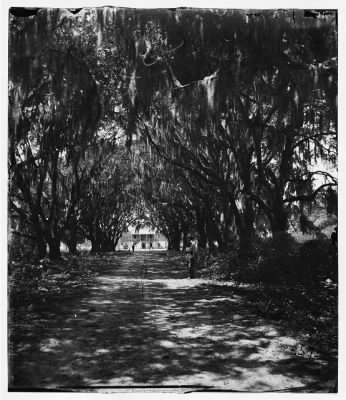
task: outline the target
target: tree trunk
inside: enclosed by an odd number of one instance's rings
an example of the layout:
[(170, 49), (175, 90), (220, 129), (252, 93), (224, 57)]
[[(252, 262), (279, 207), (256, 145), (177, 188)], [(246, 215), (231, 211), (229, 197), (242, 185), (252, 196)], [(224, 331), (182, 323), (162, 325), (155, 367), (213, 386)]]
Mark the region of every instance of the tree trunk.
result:
[(96, 253), (100, 251), (100, 244), (97, 240), (93, 239), (91, 239), (92, 248), (91, 249), (91, 253), (95, 254)]
[(49, 258), (53, 260), (61, 258), (60, 245), (60, 238), (51, 238), (48, 240), (49, 252)]
[(242, 258), (248, 258), (251, 254), (254, 235), (254, 230), (253, 226), (249, 226), (245, 225), (239, 231), (239, 256)]
[(69, 253), (74, 254), (78, 253), (77, 252), (77, 230), (72, 228), (70, 229), (66, 229), (63, 235), (63, 241), (67, 246), (69, 250)]
[(100, 251), (103, 252), (110, 252), (115, 251), (115, 246), (113, 240), (107, 237), (104, 237), (101, 243), (101, 246)]
[(91, 253), (104, 252), (110, 252), (115, 251), (115, 244), (113, 240), (106, 234), (100, 230), (98, 230), (97, 234), (93, 236), (91, 240), (92, 246)]
[(168, 244), (168, 250), (171, 250), (180, 251), (180, 237), (181, 235), (179, 230), (175, 230), (172, 232), (170, 232)]
[(35, 240), (38, 254), (39, 258), (44, 258), (47, 254), (47, 244), (45, 240), (44, 232), (41, 227), (41, 226), (38, 218), (36, 214), (33, 219), (34, 221), (34, 225), (33, 223), (35, 234)]
[(198, 246), (201, 248), (206, 248), (207, 240), (207, 236), (205, 228), (205, 216), (203, 210), (204, 209), (197, 209), (196, 215), (197, 223), (197, 231), (199, 236), (198, 239)]
[[(207, 221), (207, 232), (208, 244), (209, 248), (212, 252), (223, 251), (224, 245), (220, 230), (214, 219), (210, 216), (208, 216)], [(215, 245), (215, 240), (218, 244), (218, 246)]]
[(45, 241), (42, 236), (38, 236), (36, 239), (36, 244), (39, 258), (44, 258), (47, 254), (47, 245)]
[(69, 253), (74, 254), (78, 253), (77, 252), (77, 221), (74, 214), (70, 217), (70, 221), (65, 230), (63, 234), (63, 240), (66, 244), (68, 246), (69, 252)]
[(184, 231), (183, 234), (183, 249), (181, 250), (185, 251), (187, 247), (188, 243), (188, 231)]
[(234, 199), (233, 202), (233, 206), (235, 214), (235, 219), (237, 227), (239, 239), (239, 256), (242, 258), (247, 258), (251, 255), (253, 242), (255, 233), (254, 226), (254, 219), (255, 215), (252, 203), (252, 201), (249, 197), (245, 197), (243, 201), (243, 211), (241, 214), (236, 206)]
[(78, 239), (74, 238), (70, 240), (66, 240), (66, 244), (68, 247), (70, 255), (71, 254), (77, 254), (77, 240)]
[(274, 238), (279, 233), (286, 232), (288, 227), (288, 213), (286, 209), (283, 204), (278, 204), (273, 208), (272, 212), (271, 221), (271, 226), (273, 237)]
[(182, 224), (181, 228), (182, 232), (181, 233), (182, 245), (182, 251), (185, 251), (188, 243), (187, 242), (189, 229), (189, 225), (183, 221)]

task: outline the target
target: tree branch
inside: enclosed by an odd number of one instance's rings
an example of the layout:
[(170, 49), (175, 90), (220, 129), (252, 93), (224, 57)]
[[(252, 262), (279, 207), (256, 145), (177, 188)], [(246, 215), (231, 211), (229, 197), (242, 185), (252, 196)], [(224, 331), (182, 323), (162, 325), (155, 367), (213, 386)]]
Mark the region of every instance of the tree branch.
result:
[(294, 182), (304, 180), (304, 176), (306, 176), (310, 178), (314, 175), (321, 175), (331, 179), (335, 185), (336, 183), (337, 185), (337, 179), (333, 176), (327, 172), (323, 171), (315, 171), (311, 172), (306, 172), (298, 176), (293, 177), (287, 180), (290, 182)]
[(329, 133), (321, 133), (310, 136), (306, 136), (302, 139), (301, 139), (297, 142), (292, 145), (292, 149), (293, 149), (300, 146), (303, 143), (310, 140), (316, 141), (316, 139), (323, 137), (325, 137), (332, 134), (333, 133), (327, 132)]
[(283, 203), (290, 203), (296, 201), (309, 201), (313, 200), (322, 189), (326, 187), (337, 186), (337, 184), (335, 183), (327, 183), (329, 184), (324, 184), (322, 185), (318, 188), (311, 194), (310, 195), (306, 195), (294, 196), (283, 200)]

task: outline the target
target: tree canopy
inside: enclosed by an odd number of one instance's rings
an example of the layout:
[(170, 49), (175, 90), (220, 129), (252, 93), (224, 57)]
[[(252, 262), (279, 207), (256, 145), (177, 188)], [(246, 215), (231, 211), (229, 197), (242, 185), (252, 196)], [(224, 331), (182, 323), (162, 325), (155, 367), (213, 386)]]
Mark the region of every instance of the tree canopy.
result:
[(29, 16), (20, 16), (17, 9), (11, 9), (9, 17), (9, 138), (10, 208), (12, 217), (25, 225), (43, 255), (48, 243), (51, 256), (59, 256), (59, 242), (64, 239), (74, 250), (78, 237), (90, 239), (96, 252), (113, 248), (139, 208), (150, 214), (151, 222), (167, 236), (172, 247), (179, 249), (181, 238), (198, 231), (202, 246), (226, 248), (231, 242), (239, 241), (240, 254), (248, 254), (261, 219), (273, 236), (287, 231), (290, 215), (298, 210), (303, 215), (305, 205), (314, 202), (320, 194), (337, 188), (337, 179), (325, 166), (337, 166), (337, 12), (321, 11), (313, 18), (303, 10), (268, 10), (259, 12), (207, 9), (146, 10), (104, 7), (82, 9), (78, 11), (62, 9), (38, 9)]

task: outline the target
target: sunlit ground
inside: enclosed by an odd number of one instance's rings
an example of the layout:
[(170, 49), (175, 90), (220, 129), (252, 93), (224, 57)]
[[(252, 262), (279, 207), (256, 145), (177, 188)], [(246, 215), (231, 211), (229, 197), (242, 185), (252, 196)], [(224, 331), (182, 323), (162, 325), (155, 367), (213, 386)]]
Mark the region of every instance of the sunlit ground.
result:
[(259, 316), (232, 284), (217, 284), (200, 279), (190, 280), (186, 278), (185, 266), (168, 259), (165, 254), (136, 253), (127, 257), (114, 258), (114, 267), (103, 268), (100, 262), (100, 274), (85, 284), (85, 290), (67, 298), (60, 298), (53, 303), (43, 305), (32, 313), (26, 313), (20, 323), (13, 327), (10, 363), (10, 387), (44, 388), (110, 386), (192, 386), (231, 390), (254, 391), (281, 390), (300, 387), (323, 380), (327, 381), (335, 372), (326, 361), (319, 358), (318, 354), (296, 354), (300, 344), (298, 338), (291, 335), (280, 326), (272, 323)]

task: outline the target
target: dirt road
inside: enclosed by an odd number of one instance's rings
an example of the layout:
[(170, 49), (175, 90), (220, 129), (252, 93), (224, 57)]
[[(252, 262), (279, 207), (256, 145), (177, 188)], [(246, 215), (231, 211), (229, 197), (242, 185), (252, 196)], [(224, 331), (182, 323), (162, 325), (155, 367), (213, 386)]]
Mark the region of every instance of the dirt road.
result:
[(305, 387), (321, 380), (321, 371), (328, 369), (325, 361), (305, 355), (297, 355), (292, 351), (300, 345), (296, 338), (289, 335), (279, 326), (258, 316), (237, 291), (229, 285), (212, 283), (199, 279), (191, 280), (187, 279), (184, 265), (162, 253), (135, 253), (120, 257), (113, 255), (104, 268), (101, 261), (98, 275), (86, 280), (84, 290), (57, 298), (52, 302), (48, 302), (23, 315), (21, 321), (12, 327), (9, 369), (10, 373), (10, 388), (54, 388), (73, 388), (84, 390), (95, 388), (140, 387), (210, 388), (222, 390), (253, 391), (282, 390)]

